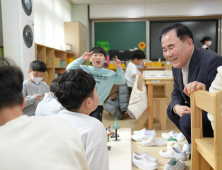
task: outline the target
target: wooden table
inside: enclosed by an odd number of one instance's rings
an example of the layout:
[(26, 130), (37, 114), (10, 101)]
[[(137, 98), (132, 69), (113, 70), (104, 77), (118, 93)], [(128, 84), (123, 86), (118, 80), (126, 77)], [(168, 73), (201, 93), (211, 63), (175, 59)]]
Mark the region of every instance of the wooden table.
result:
[[(108, 151), (109, 157), (109, 170), (130, 170), (132, 169), (132, 165), (131, 146), (131, 128), (121, 128), (116, 132), (121, 136), (117, 138), (121, 140), (119, 141), (113, 141), (107, 142), (107, 145), (112, 147), (110, 151)], [(114, 139), (113, 137), (112, 139)]]
[[(151, 71), (158, 70), (166, 70), (166, 67), (150, 67), (146, 68), (138, 68), (138, 70), (142, 73), (144, 71), (153, 70)], [(115, 69), (109, 69), (115, 71), (116, 71), (116, 67)], [(125, 73), (126, 68), (122, 69), (124, 70)]]
[(158, 78), (152, 79), (144, 78), (147, 89), (148, 97), (148, 109), (146, 109), (148, 116), (148, 129), (151, 130), (153, 129), (153, 85), (164, 85), (169, 83), (173, 83), (174, 81), (174, 79), (173, 78), (169, 79), (156, 79)]

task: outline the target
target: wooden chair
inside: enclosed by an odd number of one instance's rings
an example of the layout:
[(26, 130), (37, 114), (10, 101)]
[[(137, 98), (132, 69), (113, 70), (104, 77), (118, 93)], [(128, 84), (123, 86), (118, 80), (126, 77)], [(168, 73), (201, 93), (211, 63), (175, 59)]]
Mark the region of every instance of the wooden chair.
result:
[[(219, 131), (222, 131), (222, 91), (213, 94), (206, 91), (197, 91), (191, 94), (191, 137), (192, 141), (191, 162), (191, 170), (222, 170), (222, 133)], [(203, 138), (202, 127), (202, 109), (214, 115), (214, 138)]]
[[(153, 99), (153, 118), (156, 118), (159, 122), (161, 125), (161, 129), (166, 129), (166, 110), (167, 108), (166, 103), (168, 99), (165, 95), (161, 96), (160, 95), (158, 96), (154, 96)], [(145, 128), (144, 127), (144, 123), (148, 118), (148, 106), (147, 108), (140, 117), (139, 116), (138, 123), (139, 129)], [(139, 74), (138, 81), (138, 88), (141, 92), (142, 91), (143, 81), (143, 74)]]

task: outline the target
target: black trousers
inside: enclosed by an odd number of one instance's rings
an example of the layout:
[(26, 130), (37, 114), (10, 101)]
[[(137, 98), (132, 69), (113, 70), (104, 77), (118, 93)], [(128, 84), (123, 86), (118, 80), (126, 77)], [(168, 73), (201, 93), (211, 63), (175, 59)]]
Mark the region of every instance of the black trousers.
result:
[[(168, 106), (167, 110), (167, 114), (169, 118), (177, 127), (184, 135), (186, 138), (189, 144), (191, 143), (191, 121), (190, 114), (187, 114), (181, 117), (176, 114), (172, 114), (171, 110), (170, 112), (170, 107)], [(213, 130), (211, 124), (211, 123), (207, 117), (207, 113), (205, 112), (203, 113), (202, 114), (203, 132), (203, 137), (213, 137)]]
[(104, 109), (102, 105), (100, 105), (92, 112), (91, 112), (89, 116), (93, 117), (101, 121), (102, 123), (102, 117), (103, 111)]

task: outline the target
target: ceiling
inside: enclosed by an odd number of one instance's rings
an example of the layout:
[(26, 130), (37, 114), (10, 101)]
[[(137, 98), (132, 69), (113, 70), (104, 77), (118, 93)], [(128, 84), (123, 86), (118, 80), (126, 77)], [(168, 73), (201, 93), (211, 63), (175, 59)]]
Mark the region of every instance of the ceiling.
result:
[[(96, 4), (127, 4), (136, 3), (134, 4), (141, 3), (158, 3), (165, 2), (163, 3), (172, 2), (188, 2), (193, 1), (191, 2), (197, 1), (195, 2), (202, 1), (207, 1), (205, 0), (70, 0), (72, 3), (77, 4), (91, 4), (89, 5)], [(220, 0), (209, 0), (212, 1), (222, 1)]]

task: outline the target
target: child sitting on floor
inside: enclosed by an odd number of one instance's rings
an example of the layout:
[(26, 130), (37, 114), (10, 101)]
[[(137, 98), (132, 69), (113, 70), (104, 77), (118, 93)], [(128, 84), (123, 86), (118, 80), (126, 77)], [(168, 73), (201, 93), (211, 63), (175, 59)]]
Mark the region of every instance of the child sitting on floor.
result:
[(31, 61), (30, 66), (28, 72), (28, 73), (30, 76), (30, 78), (29, 79), (24, 81), (23, 83), (23, 87), (22, 92), (25, 98), (25, 106), (23, 110), (23, 113), (29, 116), (35, 115), (35, 111), (38, 104), (43, 98), (44, 97), (44, 93), (48, 93), (49, 91), (49, 86), (44, 82), (41, 80), (44, 78), (44, 74), (46, 70), (46, 65), (43, 61), (37, 60), (32, 62)]
[(58, 84), (55, 94), (59, 102), (68, 110), (63, 110), (58, 113), (58, 115), (66, 120), (80, 135), (82, 139), (84, 145), (89, 166), (90, 170), (108, 170), (109, 168), (108, 156), (107, 143), (107, 137), (106, 130), (102, 123), (98, 120), (92, 117), (88, 116), (98, 106), (99, 98), (97, 93), (97, 89), (95, 85), (96, 83), (93, 77), (89, 74), (85, 72), (81, 69), (77, 69), (75, 70), (71, 70), (63, 74), (59, 80), (57, 84)]
[[(121, 63), (119, 59), (115, 55), (114, 63), (116, 67), (116, 72), (113, 71), (108, 69), (103, 68), (103, 65), (106, 59), (106, 53), (104, 49), (100, 47), (93, 47), (90, 51), (90, 53), (86, 52), (83, 55), (83, 56), (77, 59), (68, 65), (66, 69), (69, 71), (73, 69), (77, 69), (80, 68), (82, 69), (93, 76), (96, 82), (97, 92), (99, 96), (99, 103), (97, 108), (91, 113), (90, 112), (90, 116), (94, 117), (101, 121), (102, 121), (103, 108), (103, 104), (105, 100), (110, 92), (114, 84), (124, 84), (125, 82), (124, 73), (121, 67)], [(92, 66), (81, 65), (84, 61), (88, 60), (88, 59), (92, 62)]]
[(45, 93), (44, 99), (40, 102), (39, 103), (36, 109), (35, 115), (38, 116), (52, 116), (57, 115), (60, 111), (65, 109), (58, 101), (54, 94), (55, 90), (56, 92), (57, 83), (59, 79), (60, 78), (57, 78), (53, 80), (50, 85), (50, 91), (49, 93)]

